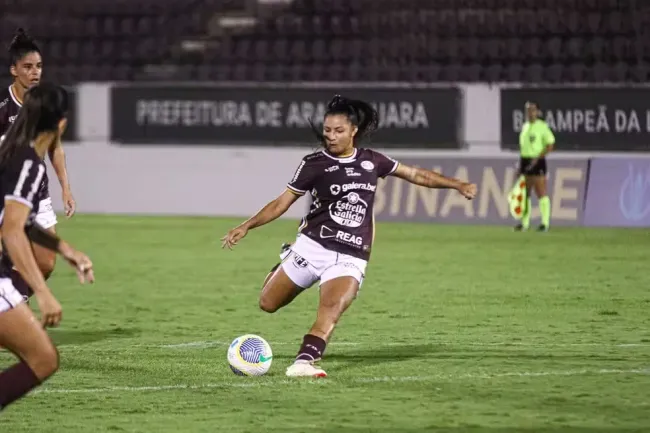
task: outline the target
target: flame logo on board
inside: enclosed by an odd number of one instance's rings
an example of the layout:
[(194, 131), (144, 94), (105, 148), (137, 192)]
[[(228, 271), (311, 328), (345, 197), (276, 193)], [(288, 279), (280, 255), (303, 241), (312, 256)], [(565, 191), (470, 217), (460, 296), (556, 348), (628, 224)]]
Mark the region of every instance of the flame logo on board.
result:
[(640, 221), (650, 215), (650, 167), (647, 168), (644, 174), (642, 169), (636, 170), (633, 164), (628, 164), (628, 175), (621, 186), (619, 197), (619, 207), (621, 212), (626, 219), (633, 221)]

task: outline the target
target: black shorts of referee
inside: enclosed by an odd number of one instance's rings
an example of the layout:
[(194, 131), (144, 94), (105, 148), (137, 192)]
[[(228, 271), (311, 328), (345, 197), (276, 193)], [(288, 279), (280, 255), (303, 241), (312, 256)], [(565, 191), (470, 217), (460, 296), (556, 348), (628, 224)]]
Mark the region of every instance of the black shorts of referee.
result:
[(547, 176), (547, 163), (545, 158), (539, 158), (532, 167), (531, 164), (535, 159), (533, 158), (527, 158), (521, 157), (519, 164), (519, 171), (520, 175), (531, 176)]

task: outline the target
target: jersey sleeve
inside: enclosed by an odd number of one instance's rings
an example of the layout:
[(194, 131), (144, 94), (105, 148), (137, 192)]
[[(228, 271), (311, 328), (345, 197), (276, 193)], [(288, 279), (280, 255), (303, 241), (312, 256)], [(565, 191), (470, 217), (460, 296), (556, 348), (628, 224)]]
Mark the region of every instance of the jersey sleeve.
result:
[(383, 178), (394, 173), (397, 169), (399, 165), (398, 161), (379, 152), (373, 151), (373, 157), (375, 164), (377, 168), (377, 173), (379, 177)]
[(554, 134), (551, 129), (547, 124), (545, 128), (546, 129), (544, 135), (544, 144), (545, 146), (554, 145), (555, 143), (555, 138)]
[(31, 208), (33, 207), (32, 201), (38, 190), (45, 173), (45, 167), (41, 160), (35, 155), (21, 158), (15, 158), (3, 179), (5, 183), (5, 195), (4, 200), (11, 200), (19, 202)]
[(315, 172), (308, 158), (303, 158), (303, 159), (298, 167), (289, 183), (287, 184), (287, 188), (294, 193), (301, 196), (314, 187), (315, 181)]

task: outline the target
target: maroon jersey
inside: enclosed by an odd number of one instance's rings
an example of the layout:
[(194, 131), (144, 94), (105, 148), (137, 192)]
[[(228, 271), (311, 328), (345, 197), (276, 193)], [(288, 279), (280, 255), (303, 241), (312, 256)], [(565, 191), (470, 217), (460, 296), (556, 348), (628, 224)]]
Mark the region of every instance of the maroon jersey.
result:
[(290, 190), (300, 195), (310, 192), (313, 200), (309, 212), (303, 219), (299, 229), (301, 233), (330, 250), (365, 260), (369, 260), (374, 234), (374, 221), (373, 208), (378, 179), (393, 173), (397, 168), (398, 162), (378, 152), (368, 149), (358, 148), (350, 158), (336, 158), (325, 151), (321, 151), (305, 156), (288, 185)]
[[(40, 199), (37, 194), (39, 187), (46, 171), (45, 164), (32, 147), (22, 147), (13, 155), (0, 172), (0, 191), (3, 198), (0, 202), (0, 225), (3, 221), (5, 199), (19, 202), (27, 206), (31, 209), (26, 224), (25, 229), (30, 228), (34, 224), (35, 218), (39, 210)], [(9, 279), (13, 264), (8, 254), (3, 254), (0, 258), (0, 277)], [(5, 247), (3, 251), (7, 251)]]
[[(22, 105), (15, 96), (12, 89), (12, 85), (0, 90), (0, 146), (8, 130), (15, 120)], [(37, 196), (39, 200), (43, 200), (49, 196), (49, 186), (47, 172), (43, 177), (38, 192)]]
[(0, 91), (0, 144), (6, 133), (15, 120), (22, 105), (14, 95), (11, 86), (8, 86)]

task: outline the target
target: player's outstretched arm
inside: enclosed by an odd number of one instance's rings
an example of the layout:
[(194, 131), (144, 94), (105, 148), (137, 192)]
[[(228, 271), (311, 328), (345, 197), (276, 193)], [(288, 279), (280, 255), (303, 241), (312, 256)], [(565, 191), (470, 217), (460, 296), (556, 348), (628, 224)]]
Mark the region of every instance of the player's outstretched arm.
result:
[(69, 244), (54, 234), (42, 228), (38, 224), (34, 223), (27, 231), (28, 238), (35, 243), (60, 254), (77, 272), (80, 283), (90, 282), (94, 282), (94, 276), (93, 265), (90, 259), (83, 253), (75, 249)]
[(476, 195), (477, 189), (476, 185), (458, 180), (460, 179), (449, 178), (439, 173), (421, 168), (409, 166), (400, 163), (392, 175), (405, 180), (413, 184), (430, 188), (453, 189), (457, 190), (464, 196), (469, 199), (473, 199)]
[(66, 164), (65, 153), (59, 137), (53, 144), (48, 153), (61, 187), (65, 213), (68, 218), (73, 216), (76, 210), (76, 203), (72, 194), (68, 178)]
[(36, 262), (32, 249), (25, 231), (25, 227), (31, 208), (22, 202), (11, 199), (5, 199), (4, 217), (2, 222), (3, 234), (3, 240), (10, 258), (13, 264), (25, 281), (33, 290), (39, 306), (43, 326), (56, 326), (60, 323), (62, 316), (62, 308), (47, 285), (43, 276)]
[(278, 197), (266, 205), (256, 214), (235, 228), (229, 231), (222, 239), (222, 248), (228, 247), (230, 250), (240, 240), (245, 237), (248, 231), (269, 223), (283, 215), (300, 196), (288, 189)]
[(14, 265), (25, 281), (32, 289), (36, 295), (50, 291), (37, 264), (27, 236), (25, 233), (25, 225), (29, 216), (30, 211), (30, 207), (20, 201), (5, 199), (5, 206), (2, 227), (3, 240), (10, 258)]

